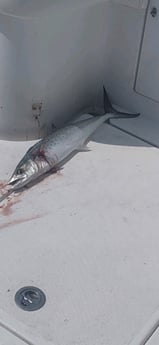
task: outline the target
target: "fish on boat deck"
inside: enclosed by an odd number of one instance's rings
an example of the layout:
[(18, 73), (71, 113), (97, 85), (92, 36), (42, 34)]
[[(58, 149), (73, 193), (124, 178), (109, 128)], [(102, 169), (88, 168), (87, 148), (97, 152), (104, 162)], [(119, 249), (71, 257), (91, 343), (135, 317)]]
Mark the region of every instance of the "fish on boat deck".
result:
[(13, 192), (18, 190), (27, 185), (41, 176), (50, 171), (54, 168), (57, 169), (61, 162), (67, 158), (71, 154), (76, 151), (87, 150), (86, 143), (90, 137), (96, 130), (99, 126), (105, 122), (107, 122), (112, 118), (134, 118), (140, 115), (139, 113), (133, 114), (120, 112), (113, 107), (109, 99), (106, 89), (103, 86), (104, 104), (104, 115), (94, 115), (90, 118), (72, 123), (60, 129), (55, 130), (52, 134), (42, 139), (29, 149), (19, 163), (7, 184), (10, 188), (7, 194), (3, 195), (0, 199), (0, 201), (4, 200), (7, 196)]

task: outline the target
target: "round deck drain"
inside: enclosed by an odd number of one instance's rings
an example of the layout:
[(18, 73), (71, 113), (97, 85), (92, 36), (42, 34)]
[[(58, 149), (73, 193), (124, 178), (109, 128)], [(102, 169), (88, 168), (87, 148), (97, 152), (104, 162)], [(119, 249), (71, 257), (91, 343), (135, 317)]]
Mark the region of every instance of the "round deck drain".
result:
[(38, 310), (41, 308), (42, 308), (46, 301), (46, 297), (42, 290), (38, 289), (40, 288), (29, 286), (19, 289), (15, 295), (15, 301), (18, 306), (19, 307), (24, 310), (29, 311), (33, 311)]

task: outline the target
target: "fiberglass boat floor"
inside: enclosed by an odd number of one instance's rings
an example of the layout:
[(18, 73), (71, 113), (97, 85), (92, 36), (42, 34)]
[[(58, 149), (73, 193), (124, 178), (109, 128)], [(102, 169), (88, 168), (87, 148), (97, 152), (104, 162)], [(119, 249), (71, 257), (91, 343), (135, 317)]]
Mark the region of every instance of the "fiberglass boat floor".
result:
[[(80, 152), (67, 163), (59, 174), (51, 175), (39, 184), (14, 197), (0, 209), (0, 259), (1, 263), (0, 278), (0, 324), (4, 325), (29, 344), (36, 344), (37, 336), (40, 340), (38, 344), (71, 345), (127, 345), (158, 305), (159, 280), (158, 276), (159, 268), (159, 233), (158, 229), (159, 219), (159, 194), (158, 190), (159, 168), (159, 150), (140, 141), (107, 125), (103, 125), (96, 133), (89, 142), (90, 152)], [(14, 301), (14, 295), (19, 288), (29, 285), (37, 286), (45, 292), (47, 300), (45, 306), (38, 311), (29, 313), (18, 308)], [(16, 165), (31, 143), (9, 142), (1, 141), (1, 181), (7, 181)]]

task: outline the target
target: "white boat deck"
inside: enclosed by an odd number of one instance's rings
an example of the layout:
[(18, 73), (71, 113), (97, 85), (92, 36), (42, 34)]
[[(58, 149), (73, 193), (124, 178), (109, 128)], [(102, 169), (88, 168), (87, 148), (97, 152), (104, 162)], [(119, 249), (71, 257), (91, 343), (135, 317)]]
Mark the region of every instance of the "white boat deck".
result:
[[(59, 174), (52, 175), (30, 189), (16, 196), (11, 196), (8, 205), (1, 208), (0, 221), (0, 259), (1, 263), (0, 280), (0, 325), (2, 325), (2, 337), (1, 344), (8, 331), (8, 340), (4, 341), (5, 345), (11, 344), (18, 345), (22, 344), (85, 345), (128, 345), (156, 309), (159, 303), (158, 293), (159, 289), (158, 266), (159, 240), (158, 226), (159, 222), (159, 198), (158, 187), (159, 165), (159, 150), (108, 125), (103, 125), (92, 138), (89, 144), (91, 152), (80, 152), (67, 163)], [(1, 181), (7, 181), (16, 165), (31, 143), (27, 142), (11, 142), (1, 141)], [(32, 312), (23, 311), (14, 303), (14, 297), (17, 290), (24, 286), (37, 286), (46, 293), (46, 305), (38, 311)], [(130, 126), (135, 128), (136, 120), (129, 120)], [(158, 344), (151, 340), (148, 345)], [(121, 120), (123, 127), (126, 120)], [(134, 345), (142, 344), (134, 341)]]

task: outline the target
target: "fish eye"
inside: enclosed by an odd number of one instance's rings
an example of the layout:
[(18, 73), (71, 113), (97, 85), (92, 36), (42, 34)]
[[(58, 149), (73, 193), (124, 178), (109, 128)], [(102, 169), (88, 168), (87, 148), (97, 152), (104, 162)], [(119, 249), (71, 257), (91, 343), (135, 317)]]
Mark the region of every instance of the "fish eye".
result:
[(24, 170), (23, 168), (19, 168), (17, 171), (17, 173), (18, 175), (23, 174)]

